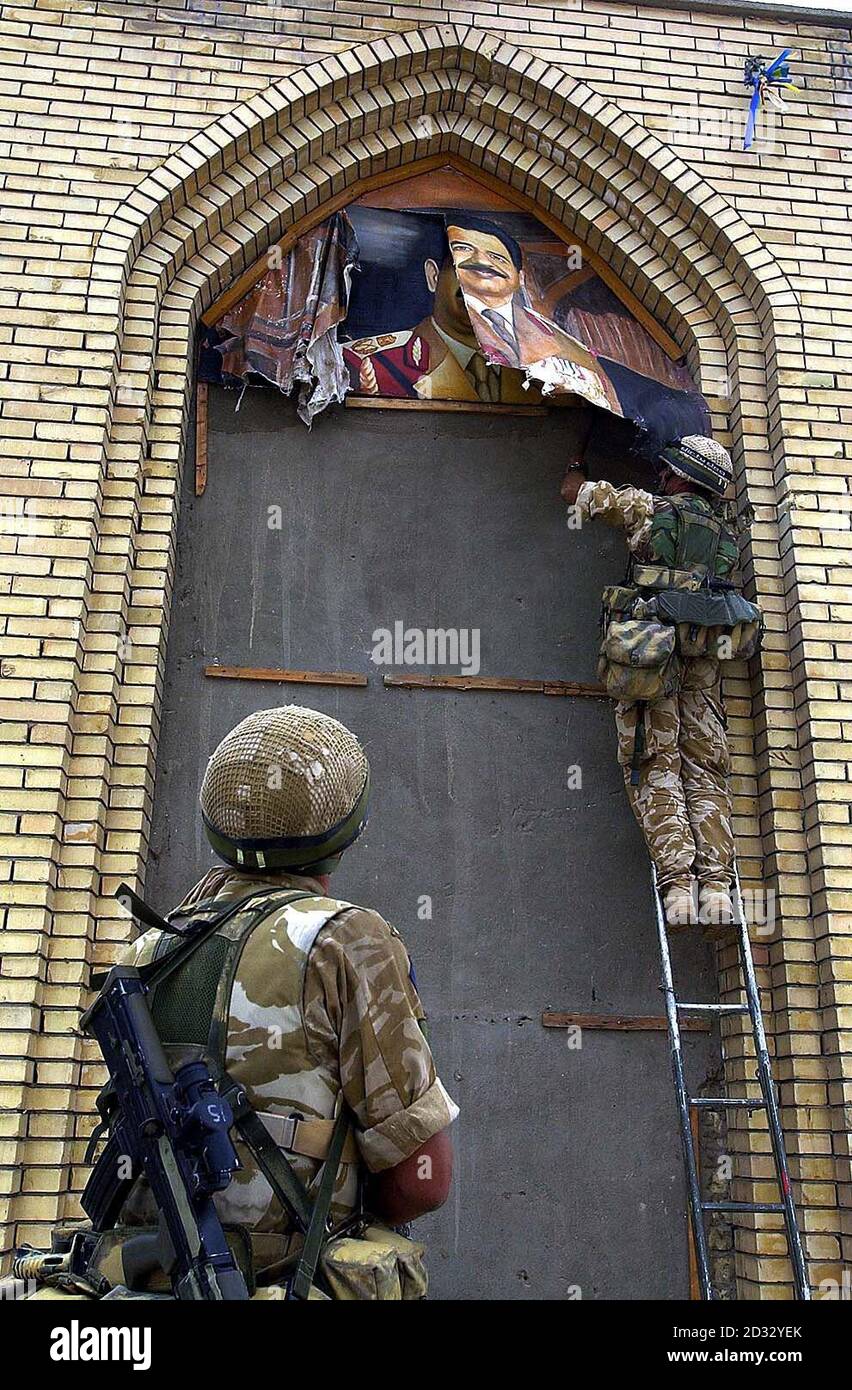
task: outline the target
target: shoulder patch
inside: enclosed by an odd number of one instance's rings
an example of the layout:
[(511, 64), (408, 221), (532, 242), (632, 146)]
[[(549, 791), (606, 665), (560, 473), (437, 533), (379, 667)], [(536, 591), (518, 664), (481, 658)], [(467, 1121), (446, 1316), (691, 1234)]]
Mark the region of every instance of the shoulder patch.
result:
[(412, 332), (403, 352), (403, 361), (406, 366), (424, 374), (430, 370), (430, 357), (428, 343), (418, 335)]

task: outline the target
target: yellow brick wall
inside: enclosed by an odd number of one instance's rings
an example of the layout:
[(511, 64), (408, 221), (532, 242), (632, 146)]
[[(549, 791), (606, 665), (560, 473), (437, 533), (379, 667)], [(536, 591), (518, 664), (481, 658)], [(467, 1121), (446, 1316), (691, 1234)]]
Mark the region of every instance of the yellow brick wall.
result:
[[(791, 1159), (815, 1284), (852, 1264), (852, 1190), (848, 1136), (852, 1081), (852, 877), (847, 699), (852, 681), (850, 562), (850, 350), (848, 168), (852, 36), (836, 24), (599, 0), (394, 6), (351, 0), (321, 0), (309, 7), (234, 0), (175, 0), (164, 4), (84, 0), (36, 0), (0, 6), (3, 195), (0, 255), (0, 702), (0, 1214), (5, 1240), (41, 1239), (50, 1221), (75, 1214), (96, 1072), (91, 1048), (72, 1035), (91, 964), (105, 962), (128, 931), (109, 895), (120, 878), (142, 882), (150, 811), (193, 327), (198, 315), (276, 236), (360, 179), (418, 158), (445, 153), (507, 180), (596, 249), (685, 348), (738, 464), (739, 489), (757, 510), (747, 571), (769, 620), (765, 654), (728, 683), (739, 849), (745, 876), (776, 891), (782, 930), (758, 955)], [(741, 151), (744, 55), (794, 46), (804, 95), (775, 125), (771, 148)], [(765, 1216), (736, 1234), (742, 1297), (789, 1296), (784, 1251)], [(731, 1130), (739, 1197), (768, 1194), (767, 1135), (743, 1119)], [(743, 1093), (750, 1067), (736, 1027), (726, 1041), (729, 1081)], [(722, 991), (737, 989), (736, 961), (729, 950), (719, 957)]]

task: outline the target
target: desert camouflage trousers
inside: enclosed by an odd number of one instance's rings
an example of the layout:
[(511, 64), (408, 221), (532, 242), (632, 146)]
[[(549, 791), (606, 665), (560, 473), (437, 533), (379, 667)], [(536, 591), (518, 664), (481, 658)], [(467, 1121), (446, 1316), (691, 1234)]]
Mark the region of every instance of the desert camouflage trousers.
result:
[[(695, 876), (703, 886), (723, 887), (729, 883), (733, 867), (734, 853), (729, 782), (730, 764), (718, 663), (702, 658), (684, 662), (679, 689), (673, 696), (640, 706), (635, 703), (618, 703), (615, 708), (619, 758), (631, 807), (642, 829), (662, 887), (687, 886)], [(638, 786), (630, 783), (637, 715), (644, 707), (645, 745), (640, 757)]]

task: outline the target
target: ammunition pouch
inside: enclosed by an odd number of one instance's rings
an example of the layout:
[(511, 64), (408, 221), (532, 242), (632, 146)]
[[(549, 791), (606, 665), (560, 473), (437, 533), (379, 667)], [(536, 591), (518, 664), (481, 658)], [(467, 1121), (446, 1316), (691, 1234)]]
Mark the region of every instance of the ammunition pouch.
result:
[(652, 701), (664, 698), (675, 689), (679, 674), (675, 629), (667, 624), (645, 616), (636, 618), (610, 618), (601, 647), (597, 674), (611, 697), (622, 702)]
[(624, 585), (613, 585), (605, 588), (602, 595), (602, 625), (612, 616), (626, 617), (632, 614), (633, 607), (639, 596), (639, 591), (636, 586)]
[(657, 595), (657, 607), (661, 620), (674, 626), (677, 633), (677, 650), (682, 657), (689, 658), (709, 656), (720, 661), (747, 659), (759, 649), (763, 630), (763, 619), (760, 609), (735, 591), (715, 591), (705, 588), (695, 592), (670, 590)]
[(350, 1301), (403, 1301), (424, 1299), (428, 1281), (424, 1262), (425, 1247), (392, 1230), (371, 1224), (358, 1237), (346, 1236), (331, 1239), (322, 1251), (321, 1266), (326, 1282), (335, 1300)]

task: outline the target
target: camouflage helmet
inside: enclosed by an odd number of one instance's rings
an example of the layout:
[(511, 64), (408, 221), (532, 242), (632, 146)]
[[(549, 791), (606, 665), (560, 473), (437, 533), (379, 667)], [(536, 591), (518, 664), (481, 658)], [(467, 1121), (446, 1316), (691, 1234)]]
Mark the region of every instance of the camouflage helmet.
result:
[(659, 456), (659, 463), (700, 488), (719, 497), (723, 496), (733, 476), (732, 460), (726, 449), (712, 438), (700, 435), (690, 435), (665, 448)]
[(244, 719), (221, 741), (209, 760), (199, 796), (205, 832), (217, 855), (240, 869), (327, 871), (360, 833), (366, 821), (369, 786), (369, 763), (356, 737), (338, 721), (315, 710), (292, 705), (257, 712)]

